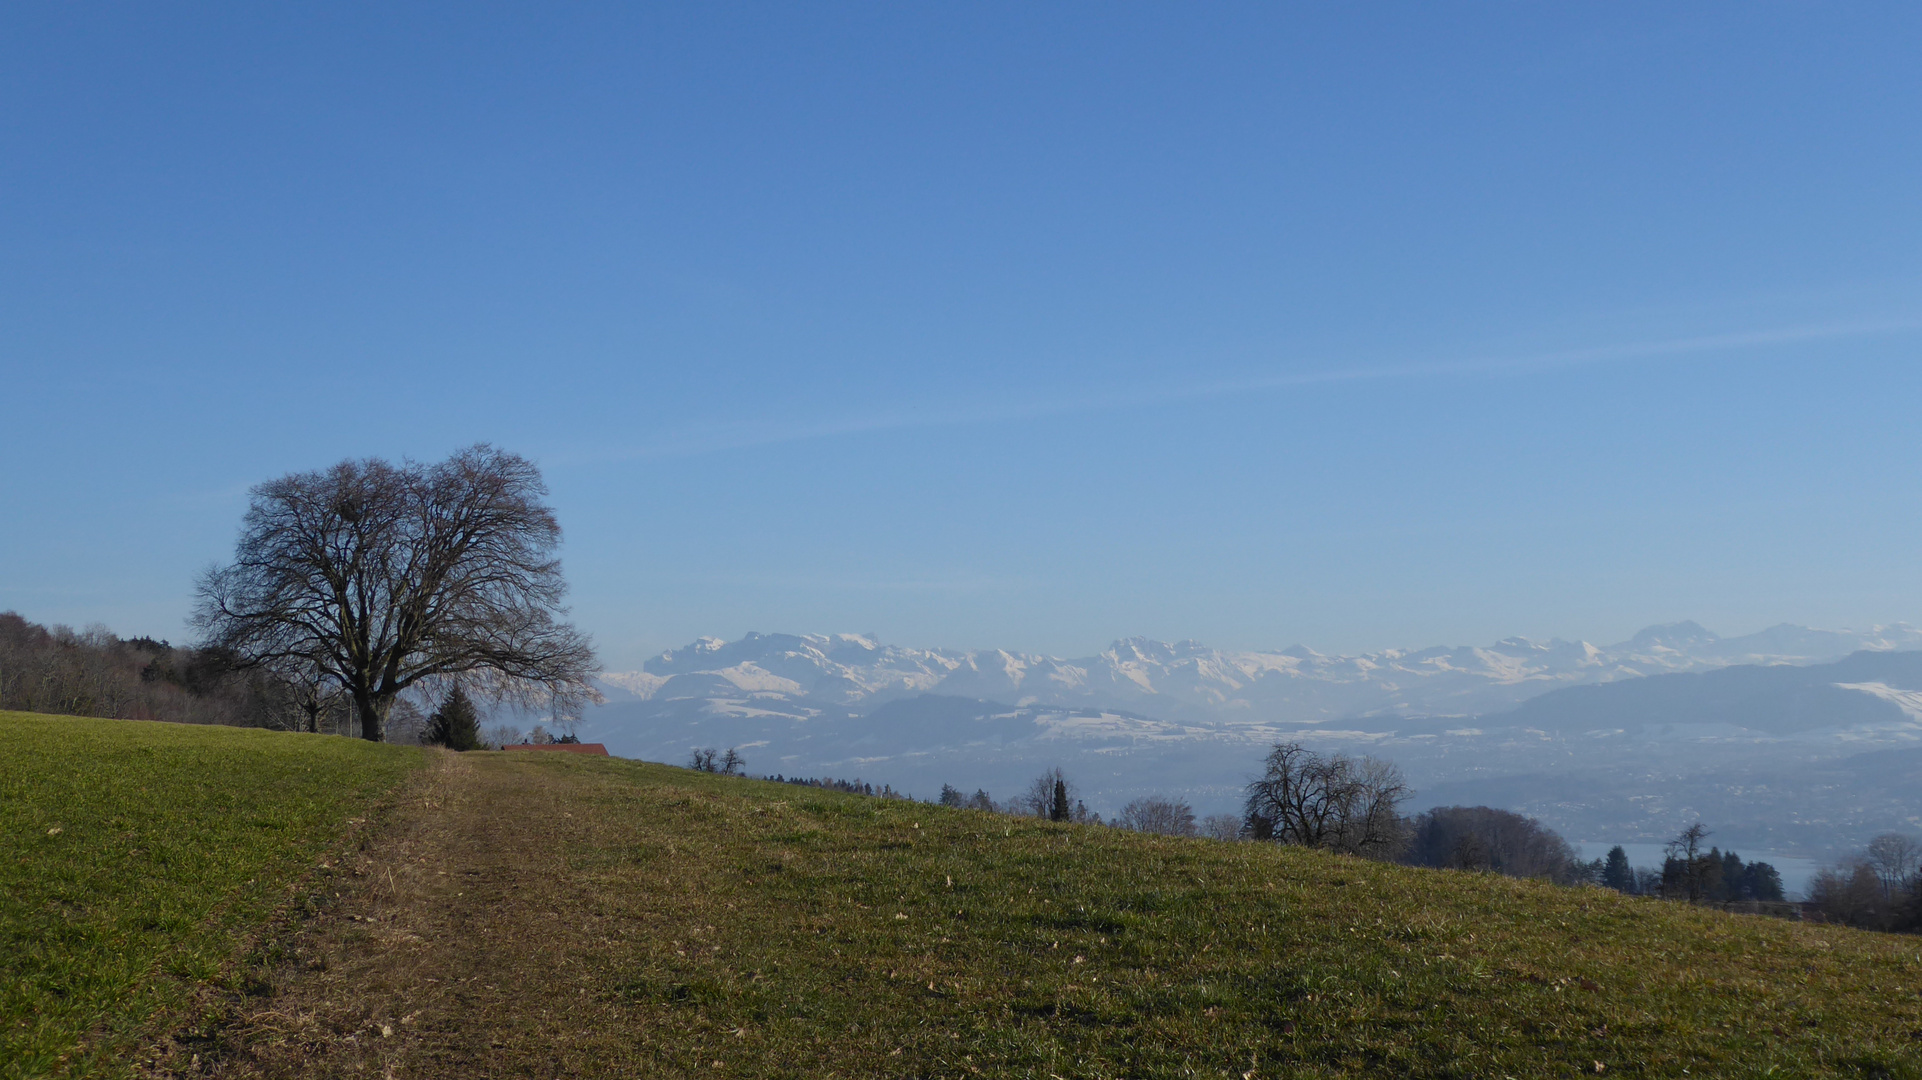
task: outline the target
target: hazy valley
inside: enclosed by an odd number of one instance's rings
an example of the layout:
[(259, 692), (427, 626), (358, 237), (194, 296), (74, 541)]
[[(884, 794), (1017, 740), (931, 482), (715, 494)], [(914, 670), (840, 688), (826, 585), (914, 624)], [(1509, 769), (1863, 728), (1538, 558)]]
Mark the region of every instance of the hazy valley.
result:
[(731, 643), (709, 638), (659, 656), (637, 671), (601, 675), (609, 704), (590, 711), (582, 733), (621, 754), (674, 762), (695, 746), (739, 746), (756, 774), (859, 776), (926, 796), (943, 784), (1008, 792), (1048, 765), (1067, 768), (1099, 810), (1150, 792), (1184, 796), (1202, 810), (1230, 809), (1265, 747), (1285, 739), (1376, 754), (1398, 762), (1419, 790), (1414, 804), (1487, 803), (1526, 811), (1575, 839), (1661, 839), (1699, 815), (1729, 844), (1822, 856), (1882, 829), (1922, 825), (1911, 782), (1922, 764), (1922, 651), (1922, 632), (1902, 623), (1855, 633), (1782, 625), (1733, 639), (1684, 622), (1650, 628), (1617, 645), (1509, 638), (1491, 645), (1333, 656), (1298, 647), (1272, 652), (1227, 651), (1192, 642), (1118, 641), (1096, 656), (1070, 659), (1007, 652), (902, 648), (855, 635), (751, 635)]

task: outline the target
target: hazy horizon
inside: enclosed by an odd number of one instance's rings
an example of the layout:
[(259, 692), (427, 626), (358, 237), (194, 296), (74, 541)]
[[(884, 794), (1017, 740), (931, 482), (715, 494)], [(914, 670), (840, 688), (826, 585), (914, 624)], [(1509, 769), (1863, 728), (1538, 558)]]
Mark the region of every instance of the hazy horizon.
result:
[(1862, 626), (1810, 626), (1783, 620), (1730, 633), (1688, 618), (1644, 623), (1628, 633), (1610, 636), (1508, 634), (1482, 640), (1440, 640), (1346, 649), (1320, 648), (1314, 642), (1254, 643), (1225, 642), (1202, 637), (1163, 637), (1150, 634), (1114, 634), (1091, 646), (1067, 650), (1017, 649), (999, 643), (957, 644), (952, 642), (899, 640), (866, 631), (751, 627), (733, 634), (700, 634), (642, 655), (638, 661), (624, 665), (609, 663), (603, 655), (603, 671), (614, 672), (640, 667), (647, 660), (707, 639), (735, 643), (750, 634), (830, 637), (843, 634), (861, 636), (880, 644), (912, 649), (973, 651), (998, 649), (1060, 659), (1094, 656), (1123, 641), (1144, 640), (1173, 644), (1189, 641), (1226, 651), (1276, 654), (1297, 647), (1330, 656), (1371, 655), (1394, 651), (1411, 652), (1435, 648), (1479, 648), (1518, 638), (1541, 644), (1557, 641), (1605, 646), (1622, 645), (1644, 630), (1694, 623), (1723, 640), (1741, 638), (1781, 626), (1822, 631), (1865, 633), (1892, 627), (1914, 627), (1912, 621), (1896, 619)]

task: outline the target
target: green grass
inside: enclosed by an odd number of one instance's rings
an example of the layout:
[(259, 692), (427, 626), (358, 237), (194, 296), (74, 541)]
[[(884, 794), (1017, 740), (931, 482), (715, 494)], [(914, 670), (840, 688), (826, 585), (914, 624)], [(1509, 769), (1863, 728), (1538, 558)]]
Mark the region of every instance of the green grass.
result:
[(312, 859), (421, 761), (418, 751), (321, 736), (298, 736), (241, 729), (0, 713), (0, 1078), (85, 1073), (136, 1038), (156, 1011), (177, 1003), (195, 985), (214, 981), (245, 931), (261, 923)]
[(856, 797), (620, 762), (548, 761), (536, 765), (582, 777), (582, 799), (605, 820), (635, 823), (569, 849), (578, 880), (607, 918), (631, 922), (646, 940), (607, 954), (603, 992), (626, 996), (645, 1051), (626, 1064), (652, 1074), (693, 1074), (721, 1061), (736, 1075), (1254, 1076), (1593, 1076), (1598, 1062), (1609, 1076), (1922, 1076), (1922, 939), (1806, 925), (1485, 875), (1412, 869), (1274, 846), (1168, 839)]
[[(237, 1062), (257, 1037), (276, 1075), (473, 1075), (889, 1077), (1563, 1077), (1786, 1076), (1922, 1077), (1922, 939), (1804, 925), (1481, 875), (1418, 870), (1269, 846), (1147, 837), (570, 755), (488, 754), (442, 759), (445, 796), (401, 804), (411, 840), (364, 853), (377, 874), (339, 876), (286, 944), (242, 966), (274, 997), (225, 996), (228, 1035), (204, 1043)], [(312, 858), (421, 760), (420, 753), (335, 738), (0, 715), (0, 967), (4, 1076), (83, 1072), (147, 1032), (150, 1018), (196, 984), (223, 984), (240, 935), (265, 921)], [(310, 1042), (249, 1019), (248, 1010), (327, 1017)]]

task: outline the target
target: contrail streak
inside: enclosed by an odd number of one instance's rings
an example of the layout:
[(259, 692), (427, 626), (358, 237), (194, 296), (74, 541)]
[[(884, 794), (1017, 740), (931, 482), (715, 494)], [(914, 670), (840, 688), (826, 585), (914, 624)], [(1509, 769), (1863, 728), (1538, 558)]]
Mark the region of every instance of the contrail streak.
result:
[(1639, 342), (1524, 355), (1317, 370), (1177, 385), (1129, 389), (1125, 392), (1022, 404), (941, 410), (904, 409), (866, 416), (808, 424), (774, 425), (752, 421), (682, 428), (649, 445), (607, 451), (560, 455), (549, 462), (561, 466), (693, 457), (711, 453), (890, 431), (996, 423), (1137, 408), (1175, 400), (1189, 401), (1295, 387), (1424, 378), (1518, 375), (1604, 364), (1721, 353), (1786, 344), (1907, 333), (1922, 329), (1922, 320), (1904, 319), (1809, 325)]

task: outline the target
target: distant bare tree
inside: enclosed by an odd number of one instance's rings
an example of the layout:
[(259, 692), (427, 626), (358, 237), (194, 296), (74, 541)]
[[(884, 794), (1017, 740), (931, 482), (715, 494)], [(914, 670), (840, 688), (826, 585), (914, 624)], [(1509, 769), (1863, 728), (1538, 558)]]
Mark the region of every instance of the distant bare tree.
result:
[(1077, 796), (1075, 785), (1067, 779), (1062, 769), (1058, 767), (1049, 770), (1034, 779), (1023, 793), (1015, 798), (1010, 808), (1015, 813), (1058, 820), (1067, 820)]
[(1367, 758), (1357, 760), (1338, 753), (1325, 758), (1297, 743), (1277, 744), (1267, 757), (1264, 775), (1249, 785), (1243, 818), (1251, 838), (1379, 857), (1392, 856), (1403, 843), (1402, 824), (1396, 808), (1410, 793), (1398, 769), (1390, 763)]
[(421, 744), (430, 724), (429, 714), (407, 696), (395, 701), (390, 710), (384, 734), (384, 741), (405, 744)]
[(194, 623), (210, 644), (254, 665), (311, 664), (349, 696), (365, 739), (381, 741), (394, 700), (418, 683), (454, 677), (493, 698), (554, 702), (557, 714), (600, 696), (588, 679), (596, 665), (588, 639), (559, 619), (566, 587), (554, 552), (562, 538), (537, 467), (523, 458), (480, 443), (432, 466), (375, 459), (343, 462), (325, 471), (291, 474), (255, 487), (232, 565), (207, 571), (199, 583)]
[(519, 728), (510, 724), (500, 723), (486, 727), (482, 733), (483, 743), (490, 748), (497, 749), (507, 746), (521, 744), (524, 735)]
[(1884, 893), (1882, 882), (1875, 868), (1865, 860), (1855, 859), (1818, 871), (1810, 881), (1810, 899), (1829, 921), (1867, 928), (1877, 928), (1890, 924), (1896, 913)]
[(691, 751), (689, 762), (687, 767), (695, 771), (714, 772), (718, 771), (719, 752), (713, 748), (696, 748)]
[(1906, 890), (1922, 866), (1922, 847), (1911, 837), (1897, 833), (1884, 833), (1871, 840), (1867, 846), (1864, 858), (1881, 882), (1885, 899), (1893, 900)]
[(718, 771), (725, 775), (745, 775), (745, 769), (746, 759), (733, 747), (729, 747), (719, 761)]
[(1241, 818), (1232, 814), (1210, 814), (1200, 824), (1200, 834), (1211, 839), (1229, 841), (1240, 840), (1243, 822)]
[(1191, 837), (1197, 835), (1196, 820), (1192, 808), (1184, 800), (1153, 797), (1134, 799), (1123, 808), (1115, 823), (1121, 827), (1140, 832), (1171, 836)]
[(1711, 861), (1700, 845), (1710, 834), (1710, 830), (1699, 821), (1685, 829), (1665, 846), (1664, 895), (1673, 898), (1685, 899), (1692, 903), (1701, 900), (1707, 893), (1711, 875), (1720, 875), (1719, 858)]

